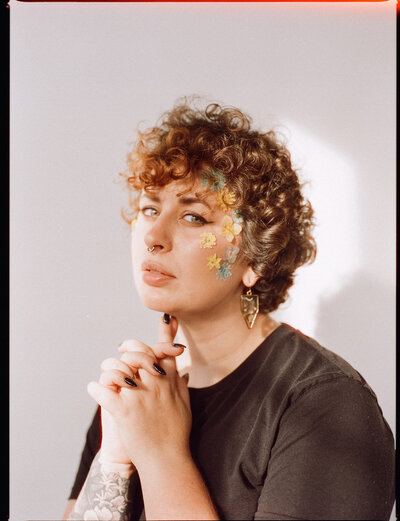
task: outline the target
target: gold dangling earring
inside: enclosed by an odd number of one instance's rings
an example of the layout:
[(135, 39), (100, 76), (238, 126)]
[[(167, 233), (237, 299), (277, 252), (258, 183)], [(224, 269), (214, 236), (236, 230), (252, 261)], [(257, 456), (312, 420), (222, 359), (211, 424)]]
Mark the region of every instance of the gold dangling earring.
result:
[(244, 319), (248, 328), (251, 329), (253, 326), (256, 318), (259, 311), (259, 298), (258, 294), (253, 294), (250, 287), (245, 294), (241, 294), (241, 312)]

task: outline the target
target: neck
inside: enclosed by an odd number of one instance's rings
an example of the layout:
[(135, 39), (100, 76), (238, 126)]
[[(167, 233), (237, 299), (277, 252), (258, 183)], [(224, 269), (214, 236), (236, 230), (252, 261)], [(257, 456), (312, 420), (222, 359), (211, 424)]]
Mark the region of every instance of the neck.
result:
[(179, 374), (189, 373), (189, 386), (194, 387), (206, 387), (214, 384), (229, 374), (235, 369), (250, 355), (279, 324), (266, 314), (258, 314), (252, 329), (248, 328), (239, 310), (223, 313), (219, 316), (195, 317), (177, 317), (180, 325), (178, 334), (181, 342), (188, 346), (188, 350), (177, 359)]

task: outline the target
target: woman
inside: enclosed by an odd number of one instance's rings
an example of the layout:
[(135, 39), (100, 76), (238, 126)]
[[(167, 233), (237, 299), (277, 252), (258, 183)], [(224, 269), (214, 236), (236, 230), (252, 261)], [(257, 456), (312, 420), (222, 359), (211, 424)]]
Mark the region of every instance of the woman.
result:
[[(139, 134), (139, 138), (129, 158), (126, 179), (130, 194), (134, 283), (145, 306), (163, 313), (159, 326), (159, 342), (151, 347), (131, 338), (119, 346), (120, 356), (104, 360), (99, 381), (89, 383), (88, 392), (100, 405), (88, 433), (79, 471), (64, 519), (389, 519), (394, 499), (394, 440), (371, 388), (357, 371), (338, 356), (286, 324), (279, 324), (268, 315), (286, 299), (298, 267), (314, 259), (316, 250), (312, 236), (313, 210), (304, 198), (287, 150), (273, 132), (262, 133), (252, 128), (250, 118), (237, 109), (211, 104), (203, 111), (184, 101), (164, 116), (159, 125)], [(179, 325), (185, 345), (173, 343)]]

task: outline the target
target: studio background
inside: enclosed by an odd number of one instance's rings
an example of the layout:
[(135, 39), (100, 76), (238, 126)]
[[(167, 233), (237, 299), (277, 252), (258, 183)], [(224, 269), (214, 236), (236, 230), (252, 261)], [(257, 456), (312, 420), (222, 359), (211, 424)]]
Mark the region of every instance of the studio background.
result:
[(150, 125), (181, 96), (195, 94), (241, 108), (252, 116), (257, 127), (279, 129), (287, 136), (288, 144), (316, 213), (317, 262), (299, 271), (290, 299), (274, 316), (292, 325), (348, 360), (366, 379), (376, 392), (385, 417), (394, 432), (395, 420), (395, 2), (355, 3), (29, 3), (11, 2), (11, 289), (10, 482), (11, 521), (61, 519), (79, 462), (87, 428), (96, 406), (85, 390), (88, 382), (98, 377), (101, 360), (117, 354), (117, 345), (126, 338), (137, 338), (149, 343), (155, 341), (159, 314), (143, 309), (134, 289), (130, 263), (130, 230), (119, 216), (128, 196), (117, 176), (123, 170), (137, 124)]

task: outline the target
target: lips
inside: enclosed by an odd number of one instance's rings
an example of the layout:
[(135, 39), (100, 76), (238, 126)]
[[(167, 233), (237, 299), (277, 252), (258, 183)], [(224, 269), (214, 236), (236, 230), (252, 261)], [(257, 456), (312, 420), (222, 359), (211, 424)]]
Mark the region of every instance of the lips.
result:
[(165, 267), (158, 263), (148, 261), (144, 261), (146, 262), (143, 262), (141, 267), (143, 271), (166, 276), (170, 277), (174, 277), (174, 275), (168, 271)]

